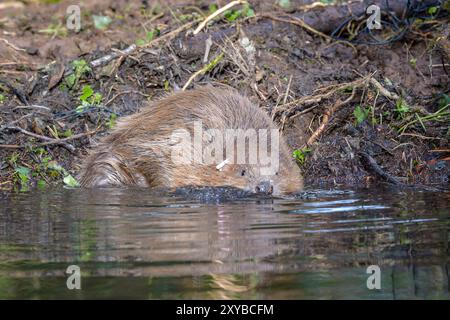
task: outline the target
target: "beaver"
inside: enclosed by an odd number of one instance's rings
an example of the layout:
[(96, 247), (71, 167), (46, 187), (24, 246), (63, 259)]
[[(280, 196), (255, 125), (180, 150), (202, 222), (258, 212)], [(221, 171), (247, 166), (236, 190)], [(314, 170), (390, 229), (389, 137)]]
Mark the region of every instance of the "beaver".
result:
[[(300, 191), (303, 187), (303, 178), (289, 151), (286, 143), (267, 114), (233, 89), (206, 86), (196, 89), (175, 93), (143, 108), (138, 113), (121, 118), (108, 136), (103, 138), (82, 163), (79, 179), (82, 187), (109, 187), (126, 186), (159, 187), (173, 189), (192, 186), (233, 187), (254, 193), (281, 195)], [(268, 156), (270, 148), (270, 157), (264, 157), (264, 150)]]

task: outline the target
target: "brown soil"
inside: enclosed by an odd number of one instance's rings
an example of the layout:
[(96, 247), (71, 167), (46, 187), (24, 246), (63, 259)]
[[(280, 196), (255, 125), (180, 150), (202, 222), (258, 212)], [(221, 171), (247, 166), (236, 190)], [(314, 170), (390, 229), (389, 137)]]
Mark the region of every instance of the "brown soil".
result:
[[(234, 21), (217, 19), (196, 36), (191, 32), (199, 23), (194, 21), (187, 30), (174, 31), (193, 20), (208, 16), (209, 1), (163, 1), (150, 5), (145, 1), (102, 1), (82, 3), (82, 30), (78, 33), (65, 29), (65, 10), (72, 1), (60, 1), (55, 4), (42, 4), (47, 1), (13, 2), (17, 4), (1, 10), (0, 25), (0, 112), (0, 189), (9, 189), (21, 182), (16, 168), (25, 167), (30, 169), (31, 186), (41, 179), (49, 184), (61, 182), (63, 173), (51, 169), (57, 163), (73, 174), (78, 171), (80, 159), (93, 144), (97, 136), (106, 134), (115, 117), (136, 113), (147, 100), (151, 101), (183, 87), (191, 76), (204, 66), (205, 42), (211, 36), (213, 42), (209, 54), (209, 62), (223, 54), (219, 62), (209, 70), (192, 81), (190, 88), (207, 83), (228, 85), (238, 89), (270, 114), (282, 128), (292, 150), (308, 147), (311, 151), (300, 166), (308, 186), (364, 185), (383, 180), (381, 172), (403, 183), (448, 186), (450, 170), (449, 157), (450, 120), (448, 108), (437, 114), (448, 102), (442, 102), (450, 87), (448, 57), (448, 16), (411, 28), (402, 39), (385, 45), (350, 44), (342, 41), (330, 41), (291, 22), (282, 22), (272, 18), (281, 17), (288, 21), (299, 11), (297, 2), (292, 1), (291, 10), (283, 10), (273, 1), (250, 1), (257, 17), (241, 17)], [(160, 34), (144, 46), (140, 46), (130, 54), (119, 57), (82, 75), (77, 85), (70, 89), (61, 86), (72, 72), (72, 61), (82, 59), (89, 62), (127, 48), (157, 27)], [(103, 96), (101, 102), (81, 112), (74, 111), (80, 104), (81, 89), (87, 85)], [(92, 14), (112, 17), (112, 23), (104, 30), (95, 29)], [(357, 125), (353, 111), (359, 105), (371, 111), (365, 120)], [(387, 91), (386, 95), (368, 80), (370, 74)], [(346, 89), (334, 90), (333, 86), (360, 80)], [(70, 130), (73, 137), (62, 141), (54, 140)], [(53, 34), (41, 31), (59, 23)], [(405, 113), (395, 111), (401, 104), (409, 106)], [(378, 168), (368, 161), (364, 154), (376, 161)], [(319, 98), (316, 102), (303, 102), (309, 98)], [(218, 1), (219, 7), (225, 5), (227, 1)], [(273, 17), (259, 16), (270, 12)], [(324, 121), (323, 130), (316, 132)], [(42, 136), (52, 139), (42, 141)]]

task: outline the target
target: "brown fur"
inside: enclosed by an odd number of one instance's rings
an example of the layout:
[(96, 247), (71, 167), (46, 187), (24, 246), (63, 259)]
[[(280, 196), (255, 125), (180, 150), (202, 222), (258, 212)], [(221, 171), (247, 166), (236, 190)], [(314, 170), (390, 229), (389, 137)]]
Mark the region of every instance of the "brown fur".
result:
[(173, 188), (185, 186), (230, 186), (252, 191), (260, 191), (259, 185), (269, 183), (271, 187), (263, 192), (278, 194), (292, 193), (302, 189), (303, 181), (299, 169), (292, 159), (284, 141), (280, 136), (280, 146), (279, 169), (277, 175), (269, 176), (259, 176), (258, 164), (226, 164), (222, 171), (216, 170), (216, 164), (208, 165), (195, 163), (182, 165), (174, 163), (171, 158), (171, 147), (175, 144), (170, 138), (175, 129), (185, 129), (193, 135), (193, 122), (201, 120), (203, 124), (203, 132), (208, 129), (268, 129), (275, 128), (269, 117), (246, 98), (231, 90), (208, 87), (174, 94), (142, 109), (139, 113), (121, 119), (109, 135), (103, 139), (84, 162), (80, 174), (81, 185), (87, 187), (134, 185), (149, 187), (164, 187)]

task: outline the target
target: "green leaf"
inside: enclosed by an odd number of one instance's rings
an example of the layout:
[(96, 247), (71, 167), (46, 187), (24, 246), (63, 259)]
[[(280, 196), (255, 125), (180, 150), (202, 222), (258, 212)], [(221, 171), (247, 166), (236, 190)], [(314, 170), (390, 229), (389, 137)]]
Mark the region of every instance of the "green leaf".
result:
[(218, 7), (216, 3), (211, 3), (209, 6), (209, 13), (211, 14), (218, 10)]
[(115, 126), (117, 117), (117, 115), (113, 113), (113, 114), (110, 115), (109, 119), (106, 123), (106, 124), (110, 129)]
[(66, 130), (65, 130), (63, 134), (64, 137), (71, 137), (73, 134), (72, 130), (70, 129)]
[(280, 7), (285, 8), (289, 8), (291, 4), (290, 1), (291, 0), (279, 0), (278, 3)]
[(105, 29), (111, 24), (112, 20), (111, 18), (107, 16), (93, 15), (92, 17), (93, 19), (95, 28), (98, 29), (102, 30)]
[(81, 60), (74, 60), (72, 63), (72, 67), (75, 69), (76, 73), (80, 73), (81, 74), (86, 72), (91, 71), (91, 69), (90, 67), (84, 59), (79, 59)]
[(447, 95), (446, 94), (442, 94), (442, 96), (439, 101), (438, 104), (439, 104), (439, 108), (442, 108), (450, 104), (450, 97)]
[(356, 123), (357, 125), (361, 124), (364, 120), (366, 120), (370, 112), (370, 109), (366, 108), (361, 108), (360, 105), (357, 105), (353, 113), (356, 119)]
[(250, 6), (249, 4), (245, 4), (243, 8), (244, 15), (247, 17), (254, 17), (255, 15), (254, 11)]
[(74, 87), (74, 86), (76, 82), (76, 78), (75, 74), (69, 74), (71, 75), (67, 76), (65, 80), (68, 87), (70, 88)]
[(230, 22), (233, 22), (240, 17), (241, 13), (241, 11), (235, 10), (227, 10), (224, 15), (226, 19)]
[(41, 189), (45, 188), (46, 184), (47, 183), (43, 180), (39, 180), (37, 183), (37, 187), (40, 189)]
[(82, 104), (77, 106), (75, 110), (76, 113), (83, 113), (84, 111), (89, 109), (89, 103), (85, 101), (82, 101)]
[(396, 112), (402, 115), (410, 111), (410, 109), (408, 105), (403, 99), (398, 99), (396, 103)]
[(438, 7), (436, 6), (433, 6), (429, 7), (427, 11), (429, 13), (427, 14), (433, 15), (437, 13), (438, 9)]
[(25, 167), (21, 167), (23, 166), (16, 168), (15, 171), (18, 174), (19, 178), (20, 179), (22, 184), (26, 184), (27, 183), (29, 179), (30, 169)]
[(213, 3), (209, 5), (209, 13), (211, 14), (218, 10), (218, 8), (217, 4)]
[(84, 85), (82, 89), (82, 95), (79, 97), (80, 101), (84, 102), (88, 100), (88, 98), (92, 96), (94, 92), (90, 85)]
[(48, 168), (51, 169), (52, 169), (59, 172), (65, 172), (65, 169), (57, 163), (55, 162), (57, 161), (54, 161), (50, 163), (49, 164)]
[(157, 30), (155, 29), (156, 30), (148, 31), (146, 35), (146, 40), (147, 42), (151, 42), (154, 38), (157, 33)]
[(304, 165), (306, 160), (306, 155), (311, 152), (311, 149), (309, 148), (305, 148), (301, 149), (297, 149), (293, 151), (292, 155), (293, 157), (299, 165)]
[(145, 40), (141, 39), (137, 39), (136, 41), (136, 45), (141, 46), (145, 45), (146, 44)]
[(64, 184), (70, 187), (78, 187), (79, 185), (78, 181), (69, 174), (65, 176), (63, 180)]
[(102, 95), (101, 94), (97, 92), (98, 93), (96, 93), (92, 96), (90, 100), (91, 102), (91, 104), (96, 105), (100, 104), (102, 99)]

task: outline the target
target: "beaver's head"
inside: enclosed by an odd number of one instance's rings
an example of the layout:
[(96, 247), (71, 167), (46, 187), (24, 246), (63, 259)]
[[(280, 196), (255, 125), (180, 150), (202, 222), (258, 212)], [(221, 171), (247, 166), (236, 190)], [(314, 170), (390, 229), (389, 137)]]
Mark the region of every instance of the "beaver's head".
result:
[(180, 168), (174, 171), (174, 183), (176, 187), (186, 185), (221, 187), (235, 187), (252, 193), (270, 195), (284, 195), (299, 192), (303, 187), (303, 181), (299, 169), (294, 164), (281, 162), (279, 168), (272, 173), (266, 171), (267, 167), (263, 167), (257, 164), (231, 164), (226, 161), (218, 165), (197, 165)]
[(297, 167), (286, 168), (282, 163), (279, 168), (272, 173), (267, 173), (267, 168), (260, 166), (257, 164), (226, 164), (220, 172), (218, 172), (217, 176), (223, 179), (228, 185), (242, 188), (244, 190), (258, 194), (275, 195), (280, 195), (298, 192), (303, 188), (303, 180)]

